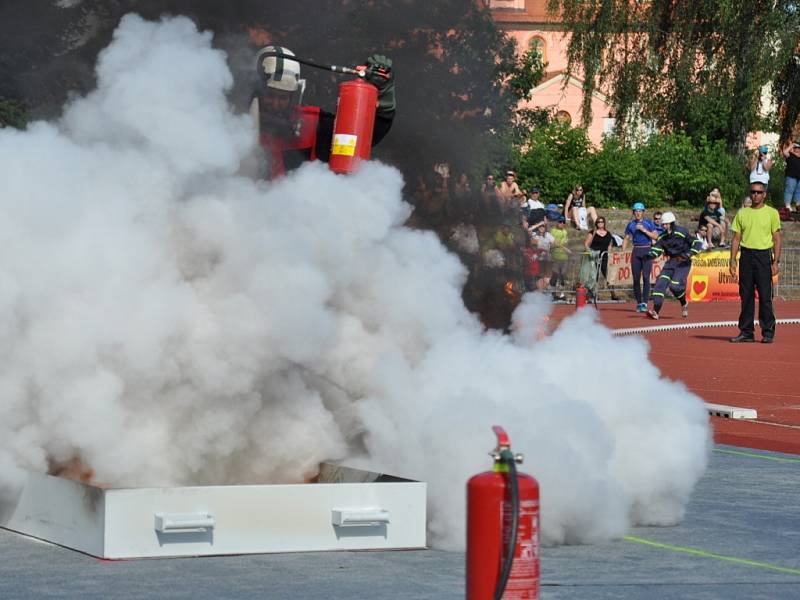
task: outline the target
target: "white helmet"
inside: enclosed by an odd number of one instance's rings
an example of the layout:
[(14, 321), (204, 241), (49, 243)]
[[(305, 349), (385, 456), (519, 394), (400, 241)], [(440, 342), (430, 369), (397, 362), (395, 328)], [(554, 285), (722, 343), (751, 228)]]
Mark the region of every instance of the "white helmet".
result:
[(675, 216), (672, 212), (668, 211), (662, 214), (662, 220), (661, 218), (662, 224), (676, 223), (676, 218)]
[(257, 71), (267, 87), (288, 92), (302, 92), (305, 87), (305, 80), (300, 78), (300, 64), (296, 61), (284, 57), (294, 56), (293, 52), (284, 47), (271, 45), (263, 48), (258, 52), (256, 63)]

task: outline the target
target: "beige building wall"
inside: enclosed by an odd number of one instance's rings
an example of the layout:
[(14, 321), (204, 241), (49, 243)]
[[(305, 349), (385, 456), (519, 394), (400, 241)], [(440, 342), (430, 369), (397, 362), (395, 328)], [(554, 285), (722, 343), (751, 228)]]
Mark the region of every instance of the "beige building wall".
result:
[[(485, 5), (490, 8), (492, 16), (499, 27), (516, 40), (520, 51), (526, 51), (532, 43), (536, 43), (542, 52), (546, 65), (545, 80), (531, 92), (530, 100), (520, 105), (526, 108), (544, 108), (552, 111), (575, 125), (580, 123), (583, 94), (580, 76), (566, 77), (568, 34), (563, 29), (561, 24), (547, 14), (546, 0), (484, 0)], [(593, 118), (588, 128), (589, 139), (596, 145), (600, 144), (603, 134), (609, 131), (613, 124), (610, 107), (605, 97), (597, 92), (592, 99)]]

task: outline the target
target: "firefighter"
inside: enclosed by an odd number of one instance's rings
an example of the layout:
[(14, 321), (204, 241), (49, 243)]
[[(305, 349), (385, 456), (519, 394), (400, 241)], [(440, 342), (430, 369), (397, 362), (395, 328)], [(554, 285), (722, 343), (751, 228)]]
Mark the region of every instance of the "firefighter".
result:
[[(258, 126), (260, 143), (265, 155), (263, 174), (267, 179), (274, 179), (310, 160), (329, 161), (334, 127), (335, 115), (314, 106), (307, 106), (302, 103), (306, 82), (301, 76), (299, 62), (290, 58), (295, 55), (285, 47), (270, 45), (259, 50), (256, 62), (256, 68), (260, 83), (251, 100), (250, 112)], [(372, 143), (376, 144), (383, 138), (391, 127), (395, 112), (394, 74), (391, 59), (375, 53), (366, 60), (365, 80), (378, 88), (378, 101)]]
[(657, 258), (665, 254), (668, 258), (661, 271), (652, 294), (653, 300), (653, 308), (646, 313), (649, 318), (657, 320), (668, 288), (679, 301), (682, 307), (682, 314), (684, 318), (688, 317), (688, 303), (686, 297), (686, 287), (688, 275), (691, 267), (691, 258), (700, 251), (700, 241), (686, 229), (677, 225), (675, 215), (671, 212), (664, 212), (661, 220), (665, 230), (658, 238), (649, 253), (649, 258)]
[(631, 257), (631, 263), (633, 278), (633, 290), (637, 305), (636, 312), (646, 312), (650, 293), (650, 278), (652, 262), (648, 255), (654, 242), (658, 239), (659, 235), (655, 230), (655, 225), (644, 217), (645, 205), (640, 202), (635, 202), (632, 207), (633, 217), (627, 225), (625, 231), (625, 235), (622, 245), (622, 253), (626, 251), (630, 241), (633, 245)]

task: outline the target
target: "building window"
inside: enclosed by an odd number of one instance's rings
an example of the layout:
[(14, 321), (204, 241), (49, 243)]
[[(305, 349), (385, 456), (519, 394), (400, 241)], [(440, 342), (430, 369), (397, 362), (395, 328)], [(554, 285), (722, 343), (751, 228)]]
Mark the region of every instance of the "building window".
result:
[(616, 126), (616, 119), (612, 117), (607, 117), (603, 119), (603, 133), (606, 135), (612, 135)]
[(546, 42), (543, 37), (539, 36), (534, 36), (529, 40), (528, 44), (530, 49), (536, 49), (539, 53), (544, 64), (548, 63), (547, 62), (547, 49)]
[(525, 0), (491, 0), (488, 2), (490, 10), (525, 10)]
[(558, 122), (568, 125), (572, 123), (572, 118), (569, 112), (561, 110), (556, 113), (555, 117)]

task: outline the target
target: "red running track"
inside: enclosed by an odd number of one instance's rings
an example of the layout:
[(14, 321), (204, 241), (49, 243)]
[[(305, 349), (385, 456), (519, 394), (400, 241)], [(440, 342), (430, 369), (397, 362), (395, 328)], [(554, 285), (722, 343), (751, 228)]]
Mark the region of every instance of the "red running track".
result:
[[(755, 421), (710, 417), (717, 443), (789, 453), (800, 455), (800, 325), (778, 325), (774, 344), (732, 344), (727, 340), (738, 333), (738, 327), (713, 327), (644, 334), (650, 345), (650, 359), (669, 378), (683, 381), (688, 388), (708, 402), (756, 409), (759, 417)], [(691, 303), (689, 319), (681, 318), (678, 302), (666, 302), (661, 312), (661, 320), (654, 321), (635, 311), (635, 304), (601, 304), (598, 309), (602, 323), (613, 329), (738, 320), (739, 302)], [(775, 301), (777, 319), (800, 318), (800, 301)], [(576, 310), (574, 305), (556, 305), (550, 319), (553, 325)], [(755, 337), (760, 340), (760, 332), (757, 328)]]

